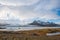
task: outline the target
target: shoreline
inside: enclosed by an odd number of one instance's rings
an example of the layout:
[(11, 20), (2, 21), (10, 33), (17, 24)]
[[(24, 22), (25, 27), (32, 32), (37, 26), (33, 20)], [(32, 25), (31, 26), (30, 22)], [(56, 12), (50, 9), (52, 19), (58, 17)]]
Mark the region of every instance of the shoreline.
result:
[(0, 31), (24, 31), (35, 30), (47, 29), (60, 29), (60, 27), (9, 27), (5, 29), (0, 29)]

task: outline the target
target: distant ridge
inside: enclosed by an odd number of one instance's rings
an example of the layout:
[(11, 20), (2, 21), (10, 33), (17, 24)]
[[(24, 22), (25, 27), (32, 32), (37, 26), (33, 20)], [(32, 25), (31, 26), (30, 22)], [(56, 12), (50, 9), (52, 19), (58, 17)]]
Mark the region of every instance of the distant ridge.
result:
[(31, 23), (29, 23), (29, 25), (33, 25), (42, 26), (51, 26), (49, 27), (54, 26), (60, 26), (60, 25), (52, 22), (44, 22), (39, 20), (35, 20)]

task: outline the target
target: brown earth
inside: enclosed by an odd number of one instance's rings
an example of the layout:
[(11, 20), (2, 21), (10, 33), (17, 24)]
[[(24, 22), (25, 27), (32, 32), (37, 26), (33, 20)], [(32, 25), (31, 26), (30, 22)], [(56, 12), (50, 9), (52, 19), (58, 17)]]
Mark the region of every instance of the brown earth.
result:
[(0, 40), (60, 40), (60, 35), (48, 36), (45, 34), (48, 33), (60, 32), (60, 28), (55, 28), (57, 29), (43, 29), (33, 30), (21, 31), (0, 31)]

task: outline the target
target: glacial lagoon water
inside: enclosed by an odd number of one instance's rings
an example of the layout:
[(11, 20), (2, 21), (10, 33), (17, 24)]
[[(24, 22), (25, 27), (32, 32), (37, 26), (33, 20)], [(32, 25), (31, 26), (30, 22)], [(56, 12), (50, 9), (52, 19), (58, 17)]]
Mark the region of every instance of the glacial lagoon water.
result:
[(43, 29), (54, 28), (60, 28), (60, 27), (40, 27), (34, 26), (36, 27), (31, 26), (30, 28), (30, 26), (26, 27), (17, 27), (19, 26), (15, 27), (11, 26), (13, 27), (8, 26), (10, 27), (6, 26), (4, 26), (5, 29), (0, 29), (1, 30), (12, 31), (18, 31), (22, 30), (20, 31), (29, 30), (39, 29)]

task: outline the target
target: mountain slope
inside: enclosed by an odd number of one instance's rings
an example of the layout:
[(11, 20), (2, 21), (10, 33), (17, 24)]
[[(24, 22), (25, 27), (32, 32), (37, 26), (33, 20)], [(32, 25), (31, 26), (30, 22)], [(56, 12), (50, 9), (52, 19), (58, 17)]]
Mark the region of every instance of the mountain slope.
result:
[(51, 22), (44, 22), (39, 20), (35, 20), (31, 23), (29, 23), (29, 25), (33, 25), (42, 26), (58, 26), (58, 24)]

